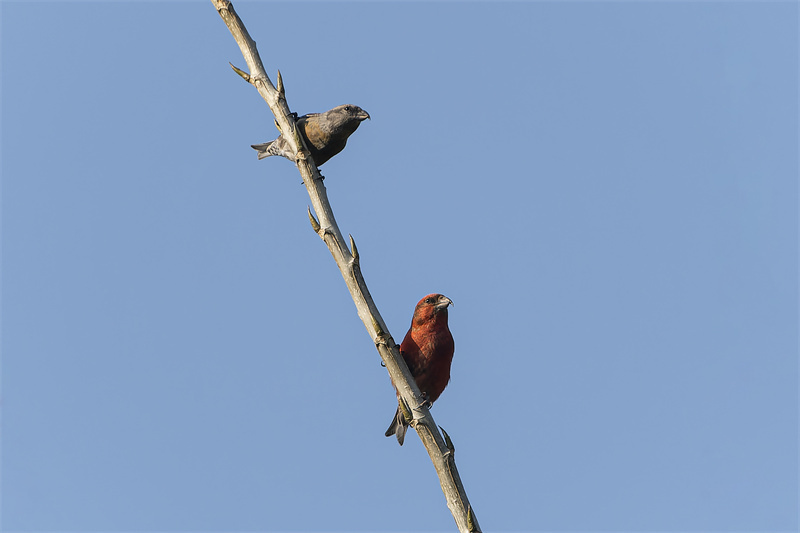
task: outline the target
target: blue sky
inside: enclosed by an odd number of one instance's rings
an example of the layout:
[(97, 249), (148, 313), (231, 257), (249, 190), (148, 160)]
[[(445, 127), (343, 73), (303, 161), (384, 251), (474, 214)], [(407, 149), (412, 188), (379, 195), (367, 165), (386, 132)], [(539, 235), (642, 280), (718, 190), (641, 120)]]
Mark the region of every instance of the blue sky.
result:
[[(484, 531), (792, 531), (798, 528), (798, 5), (793, 2), (438, 2), (388, 3), (236, 2), (269, 73), (283, 72), (290, 108), (302, 114), (353, 102), (371, 113), (342, 154), (325, 164), (326, 186), (341, 229), (357, 239), (365, 279), (395, 339), (403, 338), (417, 299), (439, 291), (455, 301), (449, 320), (457, 344), (451, 383), (432, 413), (454, 439), (460, 473)], [(0, 528), (7, 531), (452, 531), (454, 526), (427, 455), (413, 432), (402, 448), (382, 435), (395, 409), (394, 391), (325, 246), (307, 224), (307, 195), (293, 164), (280, 158), (258, 161), (250, 145), (277, 136), (267, 104), (227, 66), (246, 64), (211, 2), (7, 2), (2, 2), (2, 304)]]

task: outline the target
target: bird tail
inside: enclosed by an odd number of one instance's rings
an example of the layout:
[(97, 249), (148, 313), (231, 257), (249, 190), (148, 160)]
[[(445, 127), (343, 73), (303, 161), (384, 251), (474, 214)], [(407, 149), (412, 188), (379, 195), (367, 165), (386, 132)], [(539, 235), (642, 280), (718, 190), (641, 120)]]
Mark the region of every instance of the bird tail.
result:
[(261, 144), (251, 145), (252, 148), (258, 151), (258, 159), (260, 160), (270, 156), (275, 155), (274, 152), (270, 152), (269, 149), (275, 141), (271, 141), (266, 143)]
[(399, 406), (390, 426), (385, 433), (385, 437), (389, 437), (395, 435), (400, 445), (403, 445), (405, 435), (409, 424), (405, 418)]

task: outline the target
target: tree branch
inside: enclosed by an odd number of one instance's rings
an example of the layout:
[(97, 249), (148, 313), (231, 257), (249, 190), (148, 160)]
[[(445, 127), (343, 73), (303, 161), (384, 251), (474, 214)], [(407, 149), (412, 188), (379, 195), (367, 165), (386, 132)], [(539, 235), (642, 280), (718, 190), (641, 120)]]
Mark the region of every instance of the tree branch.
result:
[(449, 508), (455, 519), (459, 530), (463, 533), (480, 531), (475, 515), (471, 508), (456, 468), (452, 442), (445, 432), (446, 442), (439, 431), (410, 372), (374, 303), (361, 273), (358, 251), (354, 239), (350, 236), (350, 250), (344, 243), (344, 239), (334, 217), (320, 173), (296, 128), (294, 117), (290, 111), (285, 96), (282, 78), (279, 71), (277, 76), (278, 88), (274, 86), (266, 73), (254, 42), (229, 0), (211, 0), (239, 46), (249, 69), (249, 74), (231, 65), (238, 74), (255, 87), (267, 103), (275, 116), (277, 126), (297, 156), (296, 163), (308, 192), (316, 219), (309, 208), (308, 214), (313, 230), (323, 239), (338, 267), (350, 292), (358, 313), (377, 349), (403, 401), (410, 409), (413, 419), (411, 423), (424, 444), (435, 467)]

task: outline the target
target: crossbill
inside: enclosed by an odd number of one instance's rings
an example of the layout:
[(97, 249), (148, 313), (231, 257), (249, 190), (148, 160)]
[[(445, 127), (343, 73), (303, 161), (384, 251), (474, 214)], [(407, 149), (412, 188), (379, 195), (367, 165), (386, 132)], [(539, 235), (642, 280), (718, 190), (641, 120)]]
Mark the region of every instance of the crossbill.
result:
[[(358, 106), (352, 105), (341, 105), (323, 113), (315, 113), (304, 115), (297, 119), (296, 124), (317, 166), (320, 166), (344, 149), (348, 138), (358, 127), (363, 120), (370, 118), (369, 114)], [(291, 150), (287, 141), (282, 134), (276, 140), (261, 144), (250, 145), (258, 151), (258, 160), (274, 155), (278, 155), (294, 161), (294, 154)]]
[[(400, 346), (400, 351), (422, 394), (431, 404), (437, 400), (449, 382), (451, 365), (454, 353), (454, 341), (448, 326), (448, 307), (453, 303), (450, 299), (440, 294), (429, 294), (419, 301), (414, 311), (411, 326)], [(394, 434), (401, 446), (409, 423), (398, 406), (394, 419), (384, 435), (388, 437)], [(400, 397), (398, 392), (398, 402)]]

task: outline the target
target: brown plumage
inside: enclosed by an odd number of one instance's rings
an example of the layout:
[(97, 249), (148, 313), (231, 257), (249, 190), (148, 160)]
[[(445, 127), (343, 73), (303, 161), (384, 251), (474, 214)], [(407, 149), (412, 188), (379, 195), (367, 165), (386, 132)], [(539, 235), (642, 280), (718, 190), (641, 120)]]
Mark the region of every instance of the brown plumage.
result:
[[(448, 327), (448, 307), (453, 303), (450, 299), (440, 294), (430, 294), (419, 301), (415, 309), (411, 326), (400, 346), (400, 351), (421, 392), (431, 404), (437, 400), (449, 382), (451, 364), (454, 353), (454, 341)], [(394, 419), (384, 435), (388, 436), (395, 435), (400, 445), (404, 443), (404, 437), (409, 424), (398, 407)]]
[[(370, 118), (369, 114), (358, 106), (352, 105), (341, 105), (323, 113), (307, 114), (297, 119), (296, 124), (317, 166), (322, 165), (345, 148), (348, 137), (355, 131), (363, 120)], [(294, 156), (282, 134), (276, 140), (261, 144), (250, 145), (257, 150), (259, 160), (274, 155), (278, 155), (294, 161)]]

